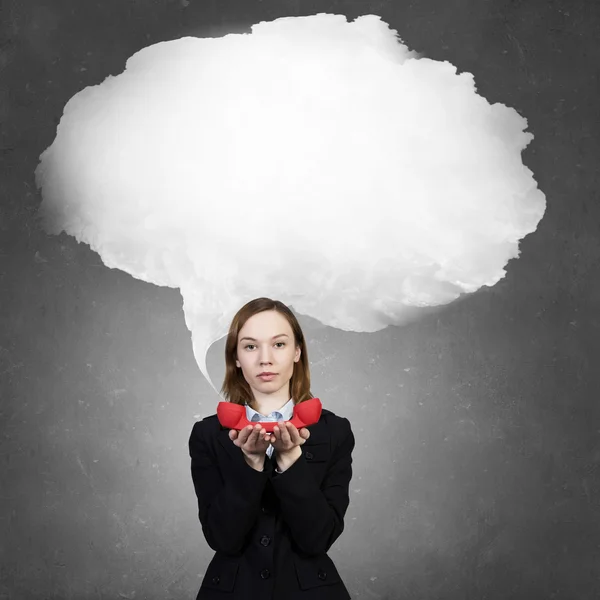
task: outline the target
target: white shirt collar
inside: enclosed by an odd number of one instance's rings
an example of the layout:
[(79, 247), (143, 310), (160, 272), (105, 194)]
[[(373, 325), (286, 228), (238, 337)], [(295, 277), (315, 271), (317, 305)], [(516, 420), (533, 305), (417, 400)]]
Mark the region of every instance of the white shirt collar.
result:
[[(247, 403), (245, 404), (246, 410), (246, 415), (249, 421), (253, 422), (254, 414), (259, 416), (258, 421), (277, 421), (280, 419), (287, 421), (292, 419), (294, 404), (292, 397), (286, 404), (276, 411), (271, 412), (269, 415), (263, 415), (249, 406)], [(254, 417), (254, 421), (258, 420)], [(281, 416), (279, 418), (278, 412)]]

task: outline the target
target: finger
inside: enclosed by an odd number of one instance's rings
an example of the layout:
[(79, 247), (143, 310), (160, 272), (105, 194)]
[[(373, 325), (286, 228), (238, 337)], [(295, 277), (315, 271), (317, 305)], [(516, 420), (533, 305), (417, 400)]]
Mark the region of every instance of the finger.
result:
[(283, 438), (285, 426), (283, 422), (281, 420), (278, 424), (274, 426), (274, 431), (278, 441), (279, 441), (280, 445), (284, 442)]
[(243, 444), (242, 437), (243, 429), (242, 431), (230, 430), (229, 435), (230, 439), (232, 439), (233, 443), (237, 446), (241, 447)]
[(254, 428), (255, 427), (249, 426), (243, 430), (243, 438), (241, 434), (240, 436), (242, 445), (247, 446), (252, 445), (253, 442)]
[(253, 429), (250, 435), (251, 440), (250, 438), (249, 442), (253, 445), (256, 445), (258, 441), (260, 433), (261, 427), (257, 425), (253, 428)]
[(253, 442), (255, 446), (261, 449), (265, 447), (266, 442), (265, 437), (266, 431), (264, 427), (260, 426), (255, 426), (253, 433)]
[(289, 422), (287, 424), (288, 432), (289, 432), (291, 437), (296, 435), (299, 431), (293, 423)]
[(252, 430), (252, 426), (248, 426), (239, 431), (238, 437), (239, 441), (243, 444), (245, 444)]
[(285, 441), (286, 446), (293, 445), (294, 443), (293, 429), (293, 425), (290, 424), (292, 423), (286, 423), (283, 429), (284, 429)]
[(289, 430), (291, 442), (292, 443), (296, 446), (300, 445), (303, 443), (303, 439), (300, 434), (299, 430), (292, 424), (289, 424)]
[(300, 445), (304, 444), (309, 437), (310, 437), (310, 433), (308, 429), (304, 428), (300, 428), (302, 429), (298, 430), (299, 442)]
[(281, 433), (280, 428), (276, 424), (273, 431), (271, 444), (272, 442), (274, 446), (279, 452), (281, 449)]
[(289, 445), (291, 441), (290, 430), (289, 428), (291, 424), (287, 423), (283, 423), (281, 427), (281, 432), (282, 442), (285, 447), (289, 446)]

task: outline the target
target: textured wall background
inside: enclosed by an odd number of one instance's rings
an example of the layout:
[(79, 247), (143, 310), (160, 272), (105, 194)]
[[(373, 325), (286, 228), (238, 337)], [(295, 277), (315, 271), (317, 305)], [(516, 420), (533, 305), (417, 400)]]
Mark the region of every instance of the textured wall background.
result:
[[(186, 35), (213, 36), (245, 31), (257, 21), (321, 12), (380, 15), (413, 49), (473, 73), (480, 93), (490, 101), (503, 102), (526, 116), (535, 138), (523, 156), (547, 196), (548, 208), (537, 232), (521, 243), (522, 258), (510, 262), (505, 280), (410, 326), (364, 336), (330, 329), (303, 317), (315, 393), (329, 409), (350, 419), (357, 441), (346, 530), (330, 553), (354, 598), (457, 600), (559, 599), (588, 600), (600, 598), (599, 415), (600, 242), (598, 178), (598, 84), (600, 5), (582, 0), (422, 0), (418, 2), (178, 1), (1, 0), (0, 116), (2, 120), (0, 262), (0, 599), (193, 599), (212, 553), (202, 536), (190, 474), (187, 441), (194, 421), (215, 412), (218, 399), (198, 371), (177, 290), (157, 288), (102, 265), (97, 255), (67, 236), (47, 237), (31, 221), (40, 201), (32, 176), (40, 153), (52, 142), (65, 102), (82, 88), (121, 72), (128, 57), (144, 46)], [(212, 347), (208, 362), (220, 385), (224, 341)]]

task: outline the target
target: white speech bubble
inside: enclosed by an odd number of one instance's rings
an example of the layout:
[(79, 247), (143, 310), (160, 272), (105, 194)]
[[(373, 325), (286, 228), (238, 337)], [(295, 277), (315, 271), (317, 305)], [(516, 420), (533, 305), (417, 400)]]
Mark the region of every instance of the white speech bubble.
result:
[(217, 393), (205, 365), (210, 345), (226, 335), (233, 316), (249, 299), (273, 297), (328, 325), (346, 330), (371, 332), (416, 319), (424, 308), (440, 306), (503, 279), (507, 262), (519, 255), (519, 240), (535, 230), (545, 211), (545, 199), (520, 154), (534, 136), (525, 132), (527, 120), (502, 104), (490, 104), (476, 93), (473, 77), (449, 64), (420, 57), (399, 41), (396, 34), (377, 16), (367, 14), (349, 23), (343, 15), (320, 15), (285, 18), (252, 26), (252, 34), (231, 34), (214, 40), (188, 37), (143, 48), (128, 60), (124, 73), (78, 92), (66, 105), (54, 142), (43, 154), (35, 176), (43, 197), (39, 215), (48, 234), (65, 231), (97, 252), (105, 264), (157, 285), (179, 288), (198, 366)]

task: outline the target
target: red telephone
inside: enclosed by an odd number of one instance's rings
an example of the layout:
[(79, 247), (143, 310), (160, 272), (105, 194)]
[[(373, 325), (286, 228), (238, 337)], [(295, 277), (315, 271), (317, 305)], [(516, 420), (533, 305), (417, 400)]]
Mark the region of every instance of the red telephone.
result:
[[(273, 433), (276, 422), (252, 422), (247, 419), (245, 406), (230, 402), (219, 402), (217, 408), (217, 413), (218, 419), (222, 426), (231, 429), (240, 430), (249, 425), (260, 425), (265, 428), (266, 432)], [(298, 430), (307, 426), (318, 422), (320, 418), (322, 410), (322, 405), (319, 398), (312, 398), (294, 406), (292, 419), (285, 422), (291, 422)]]

